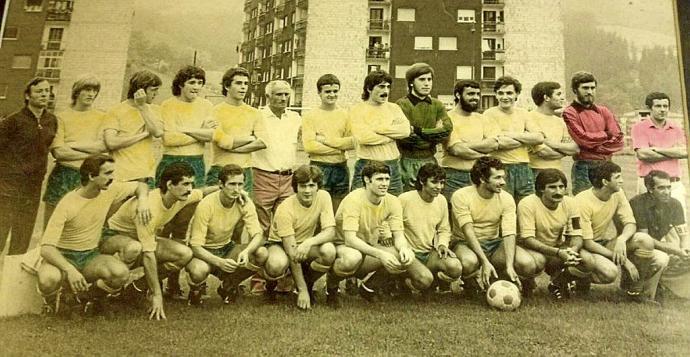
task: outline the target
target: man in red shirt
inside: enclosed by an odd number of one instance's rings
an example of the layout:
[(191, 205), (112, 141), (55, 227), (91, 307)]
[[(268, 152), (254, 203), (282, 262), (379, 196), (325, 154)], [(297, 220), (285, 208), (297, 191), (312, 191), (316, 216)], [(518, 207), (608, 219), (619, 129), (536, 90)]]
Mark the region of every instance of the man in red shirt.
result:
[(577, 98), (563, 111), (563, 117), (572, 138), (580, 148), (580, 152), (574, 157), (574, 163), (572, 169), (573, 195), (592, 187), (589, 178), (589, 171), (604, 161), (610, 160), (612, 155), (624, 148), (623, 135), (614, 115), (607, 107), (594, 104), (597, 82), (594, 76), (590, 72), (580, 71), (574, 74), (571, 80), (571, 88)]

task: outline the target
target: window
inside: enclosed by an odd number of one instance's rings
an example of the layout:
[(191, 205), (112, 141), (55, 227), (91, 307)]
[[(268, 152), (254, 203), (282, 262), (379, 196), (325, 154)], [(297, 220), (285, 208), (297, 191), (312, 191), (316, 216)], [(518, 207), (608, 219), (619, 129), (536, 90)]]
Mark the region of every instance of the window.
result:
[(397, 13), (397, 21), (415, 22), (415, 9), (405, 8), (398, 8)]
[(12, 68), (15, 69), (30, 69), (31, 67), (32, 61), (31, 56), (23, 55), (16, 55), (13, 57), (12, 64)]
[(473, 79), (473, 67), (471, 66), (457, 66), (456, 69), (456, 78), (457, 80), (462, 79)]
[(381, 65), (368, 65), (367, 68), (367, 73), (372, 73), (370, 72), (376, 71), (381, 69)]
[(38, 61), (37, 67), (37, 74), (35, 75), (42, 77), (58, 79), (60, 76), (61, 63), (62, 55), (61, 51), (42, 51)]
[(495, 79), (496, 77), (496, 67), (490, 66), (486, 66), (488, 67), (483, 67), (483, 70), (482, 79)]
[(26, 0), (24, 10), (27, 12), (41, 12), (42, 10), (43, 0)]
[(481, 100), (482, 104), (482, 108), (486, 109), (498, 105), (498, 101), (494, 95), (482, 95)]
[(404, 79), (406, 71), (408, 70), (410, 66), (408, 65), (396, 65), (395, 68), (395, 78), (400, 78)]
[(7, 97), (8, 88), (8, 84), (0, 84), (0, 99), (6, 99)]
[(6, 40), (16, 40), (18, 37), (18, 28), (16, 27), (8, 27), (10, 26), (6, 27), (3, 33), (3, 39)]
[(432, 50), (433, 48), (432, 41), (432, 37), (415, 37), (414, 49), (417, 50)]
[(451, 51), (457, 50), (457, 38), (455, 37), (439, 37), (439, 50), (453, 50)]
[(61, 42), (64, 32), (64, 28), (49, 28), (48, 40), (45, 49), (50, 50), (61, 50)]
[(475, 14), (474, 10), (467, 10), (459, 9), (457, 13), (457, 22), (460, 23), (475, 23)]

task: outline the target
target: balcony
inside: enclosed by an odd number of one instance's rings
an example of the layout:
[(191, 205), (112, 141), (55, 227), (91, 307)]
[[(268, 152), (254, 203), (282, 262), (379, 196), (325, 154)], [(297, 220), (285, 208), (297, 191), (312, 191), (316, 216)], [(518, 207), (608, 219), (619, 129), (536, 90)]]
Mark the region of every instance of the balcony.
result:
[(505, 25), (503, 22), (485, 21), (482, 24), (482, 31), (485, 33), (505, 34)]
[(503, 50), (490, 50), (486, 51), (482, 51), (482, 60), (489, 61), (496, 61), (501, 62), (505, 61), (505, 51)]
[(304, 77), (304, 75), (303, 74), (299, 74), (292, 77), (291, 78), (291, 85), (293, 89), (303, 87)]
[(503, 0), (482, 0), (482, 3), (484, 7), (497, 7), (501, 8), (504, 7), (505, 3), (505, 1)]
[(264, 21), (269, 11), (267, 8), (264, 8), (259, 10), (258, 19), (259, 17), (259, 22), (260, 22)]
[(370, 19), (369, 21), (368, 28), (370, 30), (377, 31), (390, 31), (390, 20), (378, 19)]
[(303, 58), (305, 55), (305, 48), (303, 47), (298, 47), (294, 49), (293, 56), (296, 58)]
[(60, 72), (61, 70), (57, 68), (39, 68), (36, 73), (36, 77), (40, 77), (50, 79), (59, 79), (60, 77)]
[(389, 54), (389, 49), (370, 47), (371, 48), (367, 48), (366, 54), (366, 58), (368, 59), (379, 60), (384, 60), (384, 61), (388, 60)]
[(46, 18), (47, 21), (70, 21), (73, 8), (73, 0), (51, 0), (48, 5), (47, 13)]
[(273, 40), (277, 40), (282, 34), (285, 28), (279, 28), (275, 30), (274, 29), (273, 36)]
[(301, 19), (295, 23), (295, 32), (302, 33), (306, 32), (307, 24), (307, 19)]
[(283, 57), (282, 54), (275, 54), (271, 56), (271, 63), (273, 66), (277, 66), (281, 64), (282, 64)]
[(62, 52), (61, 49), (61, 41), (49, 41), (45, 42), (41, 42), (41, 50), (57, 51)]
[(285, 2), (279, 2), (281, 3), (277, 3), (274, 8), (274, 15), (277, 16), (282, 16), (282, 14), (285, 8)]
[(372, 5), (390, 5), (391, 1), (389, 0), (369, 0), (369, 4)]

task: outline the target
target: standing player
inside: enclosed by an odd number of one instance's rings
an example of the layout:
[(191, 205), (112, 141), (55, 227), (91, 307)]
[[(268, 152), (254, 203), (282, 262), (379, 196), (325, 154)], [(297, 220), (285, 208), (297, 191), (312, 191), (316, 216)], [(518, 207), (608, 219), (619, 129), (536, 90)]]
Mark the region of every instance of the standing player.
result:
[(409, 267), (406, 273), (410, 278), (413, 287), (418, 290), (424, 290), (430, 287), (435, 277), (448, 283), (459, 280), (462, 273), (462, 265), (455, 255), (449, 248), (449, 244), (451, 235), (448, 210), (448, 204), (442, 193), (446, 177), (444, 170), (435, 163), (427, 163), (420, 168), (416, 176), (416, 191), (411, 191), (401, 194), (399, 198), (403, 212), (404, 233), (410, 247), (414, 252), (416, 258)]
[(558, 113), (563, 107), (565, 100), (560, 84), (553, 82), (540, 82), (535, 84), (531, 91), (531, 96), (537, 108), (528, 114), (532, 117), (533, 128), (544, 135), (544, 143), (533, 147), (529, 149), (530, 167), (533, 171), (535, 176), (540, 171), (548, 168), (561, 170), (561, 159), (567, 156), (571, 156), (577, 154), (579, 150), (578, 146), (573, 141), (564, 122)]
[(292, 186), (296, 194), (289, 197), (281, 203), (276, 212), (269, 237), (268, 258), (265, 271), (273, 276), (279, 276), (285, 273), (280, 268), (289, 266), (298, 291), (297, 306), (302, 309), (307, 309), (316, 302), (313, 293), (313, 286), (315, 281), (330, 270), (336, 257), (336, 249), (332, 242), (335, 235), (335, 221), (330, 197), (327, 191), (321, 190), (322, 174), (317, 166), (303, 165), (296, 170), (292, 178)]
[(492, 278), (499, 278), (495, 265), (503, 276), (521, 286), (519, 276), (530, 278), (538, 271), (531, 256), (523, 249), (516, 246), (516, 208), (514, 198), (503, 190), (506, 172), (502, 163), (497, 158), (483, 157), (476, 160), (471, 171), (471, 179), (474, 185), (463, 188), (454, 193), (451, 200), (452, 212), (454, 219), (453, 235), (460, 239), (453, 250), (462, 263), (463, 277), (474, 277), (482, 290), (488, 288)]
[[(582, 246), (582, 233), (579, 210), (574, 198), (567, 196), (567, 179), (561, 170), (553, 168), (544, 168), (538, 173), (535, 180), (535, 189), (536, 193), (525, 198), (518, 204), (517, 213), (519, 225), (519, 237), (518, 244), (530, 254), (535, 263), (535, 273), (538, 274), (543, 268), (552, 278), (548, 288), (551, 294), (557, 299), (568, 297), (569, 287), (564, 285), (567, 281), (560, 277), (562, 270), (567, 269), (569, 273), (577, 268), (585, 270), (582, 266), (579, 252)], [(523, 284), (523, 293), (529, 295), (535, 286), (534, 280), (525, 280)]]
[[(645, 233), (654, 239), (655, 253), (655, 260), (659, 265), (654, 267), (661, 275), (660, 289), (665, 292), (669, 290), (672, 294), (686, 299), (690, 298), (690, 239), (688, 235), (686, 220), (680, 202), (671, 196), (672, 184), (670, 175), (662, 171), (651, 170), (644, 179), (647, 191), (632, 198), (630, 202), (637, 225), (638, 232)], [(649, 299), (655, 299), (657, 290), (653, 289), (659, 282), (659, 274), (655, 274), (647, 283), (644, 290), (649, 293)]]
[(645, 104), (651, 113), (651, 117), (640, 121), (633, 126), (631, 135), (634, 149), (637, 157), (638, 193), (646, 192), (644, 177), (653, 170), (662, 170), (670, 175), (672, 189), (670, 194), (681, 203), (685, 217), (687, 211), (686, 202), (686, 190), (680, 179), (681, 172), (679, 159), (687, 159), (685, 135), (683, 127), (667, 119), (670, 103), (670, 99), (666, 93), (654, 92), (646, 96)]
[(614, 115), (607, 107), (594, 104), (597, 82), (594, 76), (588, 72), (581, 71), (575, 73), (571, 80), (571, 89), (577, 98), (563, 111), (563, 117), (572, 138), (578, 144), (580, 151), (574, 158), (575, 159), (572, 169), (573, 195), (590, 188), (589, 172), (604, 161), (610, 160), (612, 155), (624, 148), (623, 135)]
[(456, 190), (471, 185), (470, 171), (476, 159), (484, 156), (498, 149), (497, 128), (493, 123), (486, 119), (478, 112), (481, 94), (479, 82), (469, 80), (458, 80), (454, 88), (454, 99), (456, 106), (449, 113), (453, 128), (448, 141), (444, 145), (444, 153), (441, 163), (447, 176), (443, 191), (446, 200), (450, 202), (452, 195)]
[(403, 192), (403, 185), (401, 177), (399, 157), (400, 153), (395, 141), (410, 136), (410, 124), (400, 107), (388, 101), (392, 79), (386, 71), (378, 70), (369, 73), (365, 78), (362, 96), (363, 102), (354, 105), (350, 110), (351, 131), (355, 139), (355, 148), (357, 160), (354, 167), (354, 174), (352, 180), (352, 190), (363, 187), (362, 170), (368, 161), (380, 161), (386, 164), (390, 169), (390, 193), (397, 195)]
[[(197, 207), (191, 224), (189, 241), (194, 257), (186, 267), (191, 280), (188, 301), (189, 305), (198, 305), (202, 303), (203, 288), (209, 274), (213, 274), (222, 281), (217, 291), (225, 304), (235, 301), (238, 295), (237, 285), (265, 264), (267, 252), (263, 246), (263, 234), (257, 218), (255, 206), (243, 190), (244, 182), (244, 170), (238, 165), (230, 164), (223, 167), (218, 175), (220, 190), (205, 197)], [(234, 232), (239, 225), (243, 226), (251, 239), (249, 244), (241, 244), (233, 239)]]
[(98, 248), (102, 229), (109, 209), (115, 204), (136, 193), (138, 218), (144, 222), (148, 219), (147, 201), (148, 187), (143, 183), (113, 183), (114, 160), (106, 155), (97, 155), (86, 158), (80, 166), (81, 187), (68, 193), (58, 204), (45, 230), (41, 243), (41, 254), (44, 260), (38, 270), (38, 287), (44, 301), (44, 312), (48, 314), (66, 314), (69, 310), (60, 308), (61, 287), (65, 281), (73, 293), (79, 293), (85, 300), (84, 310), (89, 313), (96, 312), (100, 308), (101, 299), (107, 295), (115, 293), (123, 287), (129, 275), (129, 269), (122, 261), (111, 255), (101, 255)]
[(506, 175), (505, 191), (511, 195), (517, 202), (534, 192), (534, 176), (528, 164), (529, 160), (528, 150), (530, 146), (542, 144), (544, 139), (543, 135), (535, 130), (531, 117), (525, 109), (516, 107), (516, 102), (522, 88), (521, 84), (517, 79), (507, 76), (497, 78), (494, 88), (498, 102), (497, 106), (487, 109), (483, 114), (486, 119), (494, 122), (498, 127), (499, 132), (496, 137), (499, 144), (499, 149), (491, 154), (504, 164)]
[(147, 225), (136, 219), (136, 209), (137, 201), (134, 197), (122, 205), (108, 221), (109, 234), (101, 243), (101, 251), (106, 254), (113, 254), (118, 253), (123, 257), (126, 247), (137, 241), (141, 244), (142, 254), (142, 262), (148, 286), (151, 305), (150, 318), (165, 319), (165, 313), (163, 307), (163, 297), (159, 280), (158, 267), (162, 267), (168, 272), (180, 270), (186, 266), (192, 258), (193, 254), (190, 248), (172, 239), (156, 237), (156, 232), (172, 219), (181, 210), (186, 206), (200, 201), (203, 195), (202, 191), (193, 189), (194, 171), (187, 163), (179, 162), (168, 166), (163, 172), (157, 189), (150, 192), (149, 199), (151, 218)]
[[(654, 266), (660, 266), (654, 254), (654, 242), (652, 238), (645, 234), (636, 233), (636, 223), (631, 207), (622, 190), (623, 179), (620, 166), (610, 161), (605, 161), (596, 167), (590, 175), (592, 188), (577, 194), (576, 199), (581, 212), (583, 236), (583, 249), (580, 253), (585, 265), (593, 268), (591, 280), (595, 283), (609, 283), (614, 281), (618, 274), (617, 265), (625, 267), (621, 280), (621, 286), (633, 300), (648, 301), (648, 294), (643, 291), (645, 282), (653, 277), (654, 271)], [(616, 224), (617, 232), (615, 238), (607, 237), (606, 232), (612, 220)], [(588, 280), (581, 281), (587, 286)]]
[(411, 127), (411, 132), (409, 137), (398, 140), (398, 145), (401, 155), (400, 162), (402, 183), (404, 191), (414, 190), (416, 185), (416, 174), (420, 167), (427, 163), (436, 163), (435, 155), (438, 144), (447, 140), (453, 128), (452, 123), (442, 102), (430, 96), (433, 85), (434, 69), (426, 63), (414, 63), (405, 73), (408, 89), (408, 95), (397, 100), (396, 104), (400, 107), (407, 118)]
[(0, 252), (4, 251), (5, 243), (11, 231), (11, 239), (8, 255), (24, 254), (29, 247), (40, 200), (41, 188), (47, 167), (47, 158), (50, 145), (56, 133), (57, 127), (56, 117), (46, 110), (51, 91), (49, 82), (43, 78), (33, 78), (26, 86), (24, 91), (25, 107), (0, 121), (0, 182)]
[(310, 165), (319, 167), (323, 174), (323, 184), (322, 188), (330, 194), (333, 204), (333, 211), (337, 210), (340, 202), (349, 191), (349, 171), (345, 151), (354, 149), (354, 142), (347, 125), (348, 121), (348, 114), (346, 110), (337, 106), (338, 95), (340, 90), (340, 81), (334, 74), (325, 74), (317, 80), (317, 91), (321, 100), (321, 105), (305, 114), (303, 118), (302, 138), (304, 149), (309, 155)]
[(68, 192), (78, 187), (80, 183), (80, 177), (79, 168), (83, 160), (91, 155), (102, 153), (107, 150), (102, 138), (102, 126), (104, 122), (105, 113), (99, 110), (93, 109), (92, 106), (100, 90), (100, 82), (94, 76), (89, 76), (76, 80), (73, 85), (71, 97), (72, 101), (71, 106), (57, 115), (58, 125), (56, 135), (51, 146), (52, 155), (56, 160), (56, 164), (48, 178), (46, 189), (43, 199), (45, 203), (44, 221), (46, 225), (59, 200)]
[(191, 66), (185, 66), (178, 71), (172, 83), (172, 97), (162, 102), (160, 110), (164, 126), (163, 140), (163, 155), (156, 170), (156, 183), (160, 179), (160, 175), (167, 166), (175, 162), (186, 162), (194, 169), (195, 177), (194, 187), (200, 188), (205, 185), (204, 144), (211, 140), (216, 123), (208, 120), (212, 105), (207, 99), (199, 97), (200, 92), (205, 83), (205, 73), (203, 69)]
[(153, 179), (155, 164), (153, 149), (153, 138), (163, 136), (163, 124), (160, 118), (160, 111), (158, 106), (152, 104), (162, 83), (158, 75), (146, 70), (134, 74), (131, 78), (126, 100), (110, 109), (104, 124), (104, 140), (107, 147), (111, 152), (116, 162), (116, 181), (131, 181), (135, 180), (149, 183), (149, 187), (153, 187)]
[(225, 101), (214, 106), (211, 117), (219, 124), (213, 135), (212, 148), (212, 165), (207, 174), (207, 186), (218, 185), (218, 177), (223, 166), (230, 164), (239, 165), (244, 171), (244, 190), (251, 194), (253, 190), (253, 179), (251, 159), (251, 153), (267, 147), (259, 137), (264, 136), (265, 129), (261, 114), (258, 110), (243, 102), (248, 90), (250, 77), (246, 69), (239, 67), (234, 67), (226, 71), (222, 79), (222, 93), (225, 97)]

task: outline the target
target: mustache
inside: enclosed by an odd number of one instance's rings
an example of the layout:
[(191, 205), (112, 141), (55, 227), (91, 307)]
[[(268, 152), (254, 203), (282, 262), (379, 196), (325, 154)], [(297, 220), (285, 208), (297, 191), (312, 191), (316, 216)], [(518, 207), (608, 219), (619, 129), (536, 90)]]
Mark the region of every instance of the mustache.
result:
[(564, 197), (564, 196), (559, 194), (555, 194), (554, 196), (553, 194), (553, 198), (560, 199)]

